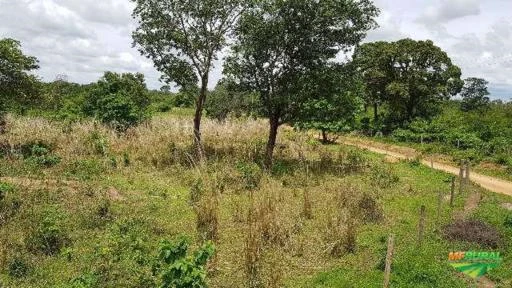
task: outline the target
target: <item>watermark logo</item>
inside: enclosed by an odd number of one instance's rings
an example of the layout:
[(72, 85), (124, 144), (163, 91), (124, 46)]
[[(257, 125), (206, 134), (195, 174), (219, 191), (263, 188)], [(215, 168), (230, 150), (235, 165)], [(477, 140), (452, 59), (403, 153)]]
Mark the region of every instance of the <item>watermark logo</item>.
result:
[(450, 252), (448, 257), (451, 266), (455, 268), (456, 270), (465, 274), (475, 279), (483, 276), (493, 269), (498, 267), (501, 263), (502, 259), (499, 252), (477, 252), (469, 251), (467, 252)]

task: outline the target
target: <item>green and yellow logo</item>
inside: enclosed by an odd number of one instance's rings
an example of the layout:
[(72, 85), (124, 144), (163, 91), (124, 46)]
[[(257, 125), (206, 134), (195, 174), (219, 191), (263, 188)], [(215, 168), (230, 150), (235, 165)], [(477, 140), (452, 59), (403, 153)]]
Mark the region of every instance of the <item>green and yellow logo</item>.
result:
[(474, 252), (470, 251), (468, 252), (453, 252), (449, 253), (449, 257), (450, 265), (458, 271), (463, 273), (473, 278), (479, 278), (483, 276), (491, 270), (498, 267), (502, 260), (499, 252)]

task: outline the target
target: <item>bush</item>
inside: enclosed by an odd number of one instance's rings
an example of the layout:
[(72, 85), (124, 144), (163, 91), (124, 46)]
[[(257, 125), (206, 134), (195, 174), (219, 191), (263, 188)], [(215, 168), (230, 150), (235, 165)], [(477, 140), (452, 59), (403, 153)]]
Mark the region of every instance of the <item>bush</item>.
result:
[(443, 236), (447, 239), (453, 241), (461, 241), (479, 244), (483, 247), (486, 247), (496, 249), (502, 243), (502, 239), (497, 230), (493, 227), (483, 222), (476, 220), (463, 220), (447, 225), (443, 229)]
[(14, 278), (22, 278), (26, 276), (29, 273), (30, 269), (29, 265), (27, 263), (23, 258), (19, 257), (15, 257), (9, 262), (8, 267), (8, 275)]
[(239, 173), (242, 180), (243, 185), (246, 190), (252, 190), (256, 189), (259, 185), (260, 181), (262, 177), (262, 173), (261, 169), (257, 164), (253, 163), (245, 163), (239, 162), (236, 167)]
[(86, 99), (84, 106), (84, 111), (86, 115), (93, 116), (102, 122), (119, 132), (124, 132), (129, 128), (142, 122), (146, 117), (146, 111), (149, 104), (149, 99), (146, 92), (146, 86), (144, 82), (144, 76), (141, 74), (119, 74), (110, 72), (106, 72), (102, 79), (96, 84), (96, 88), (92, 90)]
[(205, 268), (208, 261), (214, 254), (214, 247), (212, 243), (208, 242), (200, 248), (192, 255), (187, 255), (189, 246), (187, 239), (182, 237), (173, 242), (163, 241), (160, 245), (160, 251), (158, 256), (157, 263), (154, 268), (154, 274), (159, 275), (159, 280), (158, 287), (189, 288), (200, 288), (207, 287), (206, 278), (207, 274)]
[(69, 239), (62, 225), (61, 220), (62, 216), (57, 209), (49, 209), (43, 212), (42, 220), (36, 229), (28, 239), (28, 247), (31, 252), (40, 252), (48, 256), (52, 256), (58, 254), (61, 250), (61, 249), (69, 244)]
[(377, 165), (373, 167), (372, 168), (369, 177), (372, 185), (382, 188), (388, 188), (399, 181), (399, 177), (394, 173), (390, 165), (381, 165)]

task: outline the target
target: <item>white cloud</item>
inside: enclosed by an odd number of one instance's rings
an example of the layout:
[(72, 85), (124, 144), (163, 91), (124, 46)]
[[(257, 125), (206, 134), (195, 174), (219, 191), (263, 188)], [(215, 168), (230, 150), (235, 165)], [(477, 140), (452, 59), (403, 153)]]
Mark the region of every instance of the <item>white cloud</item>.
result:
[[(131, 32), (136, 24), (131, 15), (134, 4), (129, 0), (0, 0), (0, 38), (9, 37), (21, 40), (25, 53), (38, 57), (41, 67), (38, 73), (44, 80), (51, 81), (59, 74), (69, 75), (69, 80), (84, 83), (96, 81), (107, 70), (119, 72), (144, 72), (149, 87), (157, 88), (163, 84), (158, 82), (160, 74), (154, 69), (151, 61), (141, 56), (132, 46)], [(381, 27), (368, 33), (367, 41), (393, 41), (407, 37), (419, 40), (430, 39), (448, 53), (454, 62), (462, 68), (464, 77), (483, 77), (490, 81), (491, 91), (502, 97), (507, 94), (512, 95), (512, 23), (509, 15), (512, 10), (512, 0), (374, 0), (382, 12), (377, 20)], [(218, 60), (211, 74), (210, 88), (222, 77), (222, 61)]]
[(473, 15), (478, 15), (481, 13), (479, 0), (436, 0), (435, 3), (427, 7), (426, 8), (423, 13), (418, 19), (419, 21), (429, 25), (434, 24), (444, 23), (460, 18)]

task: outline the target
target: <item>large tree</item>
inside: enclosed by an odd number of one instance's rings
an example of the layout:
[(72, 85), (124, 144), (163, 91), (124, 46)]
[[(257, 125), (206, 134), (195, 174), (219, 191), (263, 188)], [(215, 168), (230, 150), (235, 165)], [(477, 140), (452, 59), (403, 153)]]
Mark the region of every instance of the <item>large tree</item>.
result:
[(359, 64), (367, 89), (367, 93), (371, 95), (371, 99), (388, 104), (388, 122), (392, 125), (404, 126), (415, 118), (429, 118), (439, 112), (439, 104), (460, 92), (462, 87), (461, 72), (460, 68), (453, 64), (448, 55), (431, 41), (417, 41), (410, 39), (403, 39), (396, 42), (381, 42), (364, 44), (355, 51), (354, 60)]
[(316, 129), (322, 131), (322, 143), (330, 143), (329, 133), (347, 132), (354, 129), (356, 116), (361, 107), (361, 100), (364, 94), (363, 84), (353, 69), (353, 65), (350, 63), (343, 65), (335, 64), (318, 71), (309, 77), (308, 81), (301, 92), (307, 95), (307, 100), (301, 104), (294, 126), (303, 129)]
[(489, 82), (484, 79), (471, 77), (464, 80), (465, 83), (460, 94), (462, 96), (461, 109), (463, 111), (481, 110), (489, 107), (490, 101), (489, 97), (486, 97), (490, 94), (487, 88)]
[(306, 81), (314, 72), (324, 68), (341, 51), (348, 51), (365, 37), (367, 31), (377, 26), (374, 19), (378, 14), (378, 10), (370, 0), (298, 0), (294, 1), (276, 0), (263, 0), (257, 2), (243, 13), (238, 23), (236, 31), (236, 41), (231, 54), (226, 61), (225, 72), (245, 88), (259, 93), (264, 115), (269, 118), (269, 132), (264, 165), (271, 166), (279, 126), (294, 120), (302, 104), (310, 94), (301, 92)]
[(4, 131), (5, 122), (3, 118), (6, 109), (10, 106), (17, 104), (27, 104), (33, 100), (38, 91), (38, 79), (33, 75), (28, 72), (39, 68), (37, 59), (31, 56), (27, 56), (22, 53), (20, 42), (8, 38), (6, 39), (0, 39), (0, 132)]
[(203, 153), (200, 128), (204, 104), (206, 99), (209, 75), (214, 63), (218, 58), (218, 54), (225, 46), (227, 37), (243, 8), (242, 1), (234, 0), (133, 0), (137, 4), (132, 16), (139, 21), (139, 26), (133, 34), (134, 43), (142, 54), (153, 60), (156, 67), (163, 75), (162, 79), (168, 83), (173, 82), (186, 91), (197, 91), (196, 108), (194, 119), (194, 141), (198, 155), (202, 159)]

